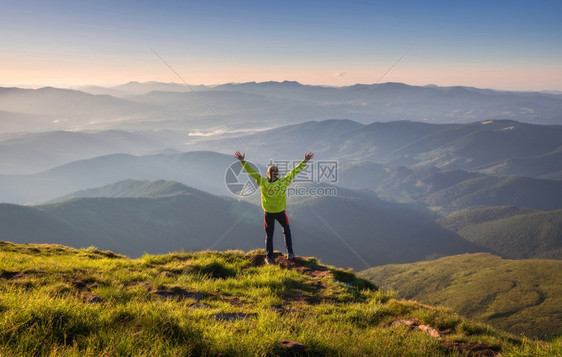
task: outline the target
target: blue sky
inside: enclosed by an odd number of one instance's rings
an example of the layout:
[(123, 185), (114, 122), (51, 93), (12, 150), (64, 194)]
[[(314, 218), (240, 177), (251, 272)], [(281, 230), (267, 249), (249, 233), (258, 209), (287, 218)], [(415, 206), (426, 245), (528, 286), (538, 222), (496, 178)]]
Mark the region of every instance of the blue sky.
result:
[[(466, 85), (487, 88), (522, 90), (562, 90), (562, 1), (311, 1), (60, 1), (22, 1), (3, 1), (0, 13), (0, 86), (38, 86), (115, 85), (131, 81), (181, 82), (179, 78), (151, 51), (150, 46), (189, 84), (214, 84), (230, 82), (295, 80), (305, 84), (340, 85), (394, 81), (417, 85)], [(407, 55), (381, 79), (382, 75), (407, 51)]]

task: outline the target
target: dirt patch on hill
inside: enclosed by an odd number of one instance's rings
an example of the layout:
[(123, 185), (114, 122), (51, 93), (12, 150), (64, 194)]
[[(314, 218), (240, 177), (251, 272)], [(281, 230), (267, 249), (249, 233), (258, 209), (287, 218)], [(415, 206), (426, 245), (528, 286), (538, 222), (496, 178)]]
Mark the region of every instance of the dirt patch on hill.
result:
[(472, 357), (502, 357), (501, 353), (495, 351), (488, 346), (480, 344), (463, 343), (457, 342), (453, 342), (445, 341), (444, 344), (448, 349), (458, 353)]
[(0, 273), (0, 279), (10, 280), (22, 278), (25, 276), (25, 273), (21, 271), (14, 272), (8, 271), (4, 271)]
[(303, 305), (315, 305), (319, 304), (323, 302), (324, 301), (317, 297), (314, 297), (308, 296), (298, 291), (292, 294), (292, 295), (284, 297), (283, 300), (285, 306), (297, 306), (302, 304)]
[[(274, 264), (278, 265), (282, 268), (295, 270), (303, 274), (314, 277), (324, 277), (330, 275), (330, 271), (325, 267), (318, 265), (312, 264), (304, 258), (297, 256), (292, 260), (287, 259), (285, 255), (280, 252), (274, 252), (273, 263)], [(252, 255), (248, 257), (251, 263), (255, 266), (261, 266), (265, 265), (265, 255)]]
[[(313, 278), (317, 278), (307, 282), (305, 286), (293, 290), (291, 295), (283, 296), (284, 306), (315, 305), (323, 302), (323, 299), (317, 296), (316, 292), (329, 288), (321, 278), (331, 276), (330, 270), (323, 266), (318, 265), (305, 258), (297, 256), (290, 261), (285, 255), (280, 252), (274, 252), (273, 263), (283, 269), (290, 269)], [(253, 266), (261, 266), (266, 265), (264, 254), (247, 256)], [(297, 311), (299, 310), (289, 309), (292, 311)]]
[(81, 292), (88, 292), (92, 290), (90, 289), (97, 286), (97, 285), (96, 281), (92, 279), (88, 279), (84, 280), (80, 279), (71, 279), (69, 282), (72, 286)]
[(97, 280), (91, 279), (68, 279), (68, 283), (78, 291), (84, 300), (91, 304), (96, 304), (101, 303), (105, 300), (100, 297), (95, 295), (90, 291), (94, 288), (98, 286)]
[[(501, 353), (495, 351), (489, 346), (479, 344), (465, 343), (450, 341), (443, 341), (443, 345), (448, 349), (456, 353), (472, 357), (502, 357)], [(413, 330), (418, 330), (427, 333), (432, 337), (440, 340), (451, 332), (449, 331), (444, 331), (422, 323), (418, 318), (409, 318), (395, 321), (389, 326), (404, 326)]]

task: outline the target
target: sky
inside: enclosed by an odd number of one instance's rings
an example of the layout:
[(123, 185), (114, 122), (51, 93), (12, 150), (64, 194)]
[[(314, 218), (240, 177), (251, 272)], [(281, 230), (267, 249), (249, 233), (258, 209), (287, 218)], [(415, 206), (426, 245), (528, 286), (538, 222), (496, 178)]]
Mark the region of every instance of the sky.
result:
[(411, 85), (468, 86), (507, 90), (562, 90), (562, 1), (475, 0), (471, 1), (291, 1), (165, 1), (131, 1), (3, 0), (0, 4), (0, 86), (39, 87), (43, 86), (72, 87), (87, 85), (113, 86), (132, 81), (145, 82), (150, 81), (213, 85), (232, 82), (297, 81), (304, 84), (338, 86), (392, 82), (403, 82)]

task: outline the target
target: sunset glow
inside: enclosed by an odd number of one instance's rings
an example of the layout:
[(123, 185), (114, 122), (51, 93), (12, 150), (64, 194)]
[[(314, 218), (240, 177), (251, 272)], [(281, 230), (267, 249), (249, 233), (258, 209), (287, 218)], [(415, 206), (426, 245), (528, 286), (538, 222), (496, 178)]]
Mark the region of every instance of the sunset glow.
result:
[[(182, 82), (152, 51), (152, 47), (189, 84), (215, 84), (231, 82), (294, 80), (306, 84), (343, 86), (357, 83), (402, 82), (414, 85), (459, 85), (512, 90), (562, 90), (562, 47), (559, 40), (562, 29), (558, 16), (562, 11), (562, 3), (555, 1), (530, 2), (520, 1), (471, 2), (460, 4), (447, 1), (418, 2), (406, 1), (391, 5), (386, 2), (291, 2), (275, 3), (254, 1), (232, 2), (115, 2), (104, 1), (89, 3), (56, 0), (49, 2), (32, 1), (7, 3), (0, 14), (0, 43), (1, 47), (0, 86), (38, 87), (43, 86), (116, 85), (131, 81)], [(410, 48), (408, 54), (388, 73), (389, 68)]]

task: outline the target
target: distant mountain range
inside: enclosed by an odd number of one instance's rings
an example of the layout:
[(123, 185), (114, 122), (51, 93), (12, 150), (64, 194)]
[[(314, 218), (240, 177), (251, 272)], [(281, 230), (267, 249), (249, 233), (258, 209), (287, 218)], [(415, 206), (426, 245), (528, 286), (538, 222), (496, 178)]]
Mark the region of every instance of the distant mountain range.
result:
[[(0, 167), (7, 173), (17, 172), (22, 174), (0, 175), (0, 202), (19, 203), (43, 202), (80, 190), (113, 183), (128, 179), (151, 180), (174, 180), (212, 194), (231, 195), (225, 184), (225, 172), (235, 160), (231, 154), (236, 150), (247, 151), (247, 159), (263, 168), (271, 161), (299, 161), (305, 151), (314, 150), (317, 162), (331, 162), (337, 165), (337, 180), (332, 184), (351, 189), (367, 188), (386, 199), (402, 202), (419, 202), (427, 205), (460, 209), (478, 206), (501, 206), (508, 205), (546, 210), (562, 209), (562, 183), (562, 160), (555, 160), (562, 152), (562, 126), (544, 126), (505, 121), (484, 122), (465, 124), (430, 124), (410, 122), (375, 123), (366, 125), (346, 120), (332, 120), (292, 125), (229, 138), (193, 140), (188, 136), (172, 131), (146, 132), (106, 131), (93, 133), (63, 132), (0, 135)], [(40, 172), (29, 172), (34, 169), (46, 168), (52, 165), (56, 167)], [(180, 148), (193, 150), (204, 149), (209, 151), (178, 152)], [(507, 170), (513, 176), (494, 176)], [(151, 152), (162, 152), (154, 155), (145, 155)]]
[(113, 88), (85, 87), (84, 91), (46, 87), (38, 89), (0, 88), (0, 133), (19, 131), (58, 130), (159, 129), (163, 128), (188, 131), (193, 129), (204, 130), (218, 129), (224, 126), (225, 122), (234, 127), (247, 129), (268, 128), (314, 120), (339, 119), (351, 119), (364, 124), (380, 121), (406, 120), (433, 123), (466, 123), (480, 121), (505, 119), (536, 124), (562, 124), (562, 95), (534, 92), (506, 92), (464, 87), (411, 86), (400, 83), (389, 83), (340, 87), (311, 86), (287, 81), (277, 82), (226, 84), (212, 87), (194, 86), (195, 93), (185, 86), (172, 83), (139, 83), (133, 82)]
[(0, 135), (0, 171), (4, 174), (30, 174), (39, 173), (75, 161), (94, 158), (100, 156), (119, 153), (136, 154), (152, 154), (170, 151), (174, 151), (173, 146), (178, 147), (186, 140), (185, 135), (171, 132), (133, 132), (110, 130), (111, 131), (91, 132), (54, 131), (49, 132), (9, 134)]
[[(255, 82), (219, 85), (211, 88), (198, 88), (206, 94), (217, 92), (241, 93), (272, 98), (289, 107), (294, 103), (303, 103), (314, 112), (327, 106), (333, 111), (320, 119), (350, 119), (362, 122), (403, 120), (424, 121), (438, 123), (466, 123), (480, 120), (505, 119), (524, 121), (539, 124), (562, 124), (560, 113), (562, 102), (562, 96), (535, 92), (511, 92), (465, 87), (411, 86), (401, 83), (388, 83), (369, 85), (358, 84), (346, 87), (331, 87), (304, 85), (297, 82), (286, 81), (282, 82)], [(309, 119), (318, 120), (315, 115)]]
[(410, 166), (437, 167), (441, 169), (475, 171), (490, 174), (504, 174), (527, 176), (541, 178), (561, 178), (562, 169), (562, 138), (562, 125), (533, 125), (510, 121), (488, 121), (463, 124), (432, 124), (406, 121), (390, 122), (377, 122), (366, 125), (346, 120), (329, 120), (291, 125), (241, 136), (243, 141), (237, 137), (195, 142), (187, 147), (199, 150), (203, 149), (229, 153), (235, 147), (249, 152), (252, 156), (262, 160), (300, 156), (306, 151), (313, 151), (325, 160), (341, 160), (343, 165), (348, 162), (369, 161), (393, 167), (400, 166)]
[[(123, 97), (133, 95), (143, 95), (154, 91), (177, 92), (187, 92), (192, 90), (184, 84), (155, 82), (154, 81), (144, 82), (131, 81), (127, 83), (113, 87), (89, 86), (78, 87), (77, 90), (96, 95), (109, 95), (117, 97)], [(195, 85), (190, 85), (194, 89), (200, 91), (212, 89), (213, 87), (209, 86)]]
[(305, 151), (313, 151), (326, 160), (339, 160), (347, 162), (370, 161), (391, 166), (431, 166), (449, 170), (457, 169), (497, 175), (516, 175), (541, 178), (562, 178), (562, 126), (533, 125), (509, 121), (490, 121), (465, 124), (432, 124), (413, 122), (395, 122), (364, 124), (346, 120), (329, 120), (318, 122), (308, 122), (252, 133), (240, 133), (230, 132), (226, 135), (202, 137), (175, 131), (105, 131), (88, 133), (63, 131), (29, 134), (0, 134), (0, 168), (4, 168), (3, 173), (24, 173), (34, 166), (24, 164), (30, 162), (35, 164), (45, 161), (40, 167), (49, 168), (75, 160), (115, 153), (144, 154), (159, 150), (194, 151), (208, 150), (230, 154), (237, 149), (248, 152), (253, 160), (290, 159), (300, 158)]
[(450, 307), (459, 313), (514, 333), (522, 333), (539, 338), (552, 338), (562, 335), (562, 316), (560, 308), (562, 265), (560, 260), (535, 259), (529, 260), (506, 260), (490, 254), (481, 253), (452, 256), (432, 261), (398, 265), (389, 265), (377, 267), (361, 272), (359, 276), (369, 279), (377, 284), (397, 291), (400, 297), (417, 300), (424, 303)]
[(562, 201), (558, 198), (562, 196), (562, 181), (530, 178), (518, 176), (494, 176), (458, 170), (448, 171), (430, 167), (407, 168), (403, 166), (392, 168), (369, 162), (361, 162), (345, 166), (340, 170), (341, 174), (339, 184), (345, 187), (366, 188), (373, 190), (376, 194), (386, 199), (404, 202), (421, 202), (427, 205), (445, 207), (450, 210), (455, 210), (472, 207), (485, 206), (499, 206), (510, 205), (544, 210), (562, 209)]
[[(538, 179), (522, 177), (498, 177), (463, 171), (447, 171), (431, 168), (418, 168), (412, 169), (404, 167), (391, 168), (378, 164), (367, 162), (360, 162), (355, 164), (349, 163), (340, 166), (338, 170), (338, 187), (355, 189), (366, 188), (386, 199), (402, 202), (419, 202), (427, 205), (445, 207), (449, 209), (460, 209), (478, 206), (495, 206), (510, 205), (545, 210), (561, 209), (562, 181)], [(215, 195), (233, 196), (225, 184), (225, 175), (229, 166), (235, 162), (234, 156), (208, 152), (188, 152), (181, 153), (138, 156), (123, 154), (102, 156), (92, 159), (73, 162), (45, 172), (31, 175), (0, 175), (0, 201), (19, 204), (45, 202), (76, 191), (108, 184), (127, 179), (148, 180), (174, 180)], [(265, 163), (258, 166), (265, 172)], [(299, 161), (301, 156), (293, 156)]]
[[(117, 120), (127, 120), (135, 118), (141, 114), (153, 111), (155, 108), (145, 104), (105, 95), (95, 95), (75, 90), (47, 87), (37, 89), (0, 88), (0, 111), (30, 115), (34, 115), (46, 121), (55, 122), (62, 129), (84, 129), (97, 122), (111, 122)], [(26, 126), (18, 131), (33, 131)], [(0, 128), (0, 132), (6, 132), (5, 128)]]
[(188, 152), (177, 154), (164, 154), (140, 156), (125, 154), (117, 154), (102, 156), (87, 160), (82, 160), (70, 163), (42, 173), (30, 175), (8, 175), (0, 176), (0, 202), (23, 203), (36, 203), (45, 202), (71, 193), (75, 191), (102, 186), (129, 179), (146, 180), (173, 180), (210, 193), (218, 195), (232, 196), (225, 183), (225, 174), (227, 169), (235, 160), (232, 155), (226, 155), (210, 152)]

